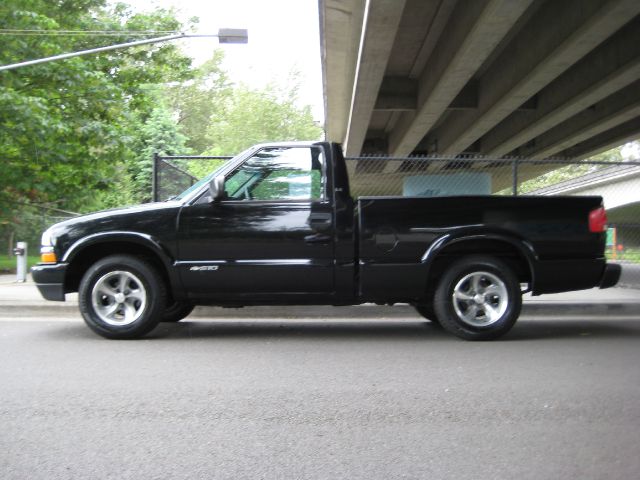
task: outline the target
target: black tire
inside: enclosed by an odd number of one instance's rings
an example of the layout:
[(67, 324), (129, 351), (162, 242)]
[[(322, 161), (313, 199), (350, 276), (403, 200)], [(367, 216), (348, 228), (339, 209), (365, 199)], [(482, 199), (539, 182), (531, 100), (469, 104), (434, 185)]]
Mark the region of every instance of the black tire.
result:
[(194, 309), (195, 305), (185, 302), (176, 301), (165, 309), (162, 317), (161, 322), (178, 322), (183, 319), (187, 317)]
[(454, 263), (441, 279), (436, 290), (434, 300), (434, 310), (443, 328), (453, 334), (466, 340), (492, 340), (504, 335), (513, 327), (519, 316), (522, 302), (520, 286), (518, 279), (509, 266), (496, 258), (483, 256), (468, 256)]
[(417, 304), (413, 306), (419, 314), (425, 319), (430, 322), (435, 324), (439, 324), (439, 322), (431, 304)]
[(167, 301), (166, 286), (160, 275), (152, 264), (142, 259), (129, 255), (113, 255), (101, 259), (89, 268), (83, 277), (79, 289), (79, 303), (80, 311), (87, 325), (97, 334), (110, 339), (132, 339), (141, 337), (153, 329), (162, 317)]

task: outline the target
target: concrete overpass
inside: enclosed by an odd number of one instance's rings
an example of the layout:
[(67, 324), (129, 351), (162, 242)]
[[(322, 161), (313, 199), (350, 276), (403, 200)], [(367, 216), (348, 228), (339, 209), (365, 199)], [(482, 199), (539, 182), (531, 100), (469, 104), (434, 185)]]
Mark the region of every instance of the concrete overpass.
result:
[(584, 158), (640, 137), (640, 0), (319, 0), (320, 7), (327, 138), (342, 143), (349, 157), (367, 153), (380, 153), (399, 157), (414, 154), (458, 155), (469, 152), (491, 156), (519, 155), (533, 158), (560, 157)]

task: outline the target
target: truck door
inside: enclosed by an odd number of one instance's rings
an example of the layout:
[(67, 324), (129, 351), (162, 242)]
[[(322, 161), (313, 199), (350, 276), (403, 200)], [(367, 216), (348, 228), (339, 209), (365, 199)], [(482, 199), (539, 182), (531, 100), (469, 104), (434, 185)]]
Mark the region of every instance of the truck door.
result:
[(306, 295), (317, 297), (331, 296), (334, 290), (334, 259), (333, 210), (326, 188), (326, 168), (324, 150), (319, 146), (303, 147), (266, 147), (259, 150), (228, 174), (225, 179), (225, 195), (223, 199), (212, 203), (206, 194), (181, 210), (178, 232), (178, 265), (185, 288), (191, 298), (206, 298), (226, 302), (241, 300), (282, 302), (284, 297)]

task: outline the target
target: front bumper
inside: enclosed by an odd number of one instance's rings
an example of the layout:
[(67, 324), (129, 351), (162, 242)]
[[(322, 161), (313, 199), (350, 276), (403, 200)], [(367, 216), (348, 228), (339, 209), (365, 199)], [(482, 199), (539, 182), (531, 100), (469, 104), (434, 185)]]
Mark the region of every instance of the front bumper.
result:
[(41, 294), (46, 300), (59, 301), (65, 301), (65, 295), (64, 280), (68, 264), (64, 263), (56, 264), (39, 264), (31, 268), (32, 277)]

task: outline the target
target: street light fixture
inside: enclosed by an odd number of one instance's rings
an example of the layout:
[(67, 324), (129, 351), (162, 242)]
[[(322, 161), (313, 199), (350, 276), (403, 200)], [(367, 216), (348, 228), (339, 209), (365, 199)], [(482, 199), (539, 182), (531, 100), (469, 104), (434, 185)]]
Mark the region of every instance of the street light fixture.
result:
[(248, 43), (248, 33), (247, 29), (220, 28), (217, 35), (220, 44), (244, 44)]
[(244, 44), (248, 43), (248, 31), (245, 29), (240, 29), (220, 28), (217, 34), (191, 34), (181, 33), (167, 36), (151, 38), (119, 44), (85, 50), (52, 56), (8, 65), (0, 66), (0, 71), (8, 70), (59, 60), (65, 59), (88, 54), (96, 53), (146, 44), (156, 43), (185, 38), (202, 37), (217, 37), (220, 44)]

